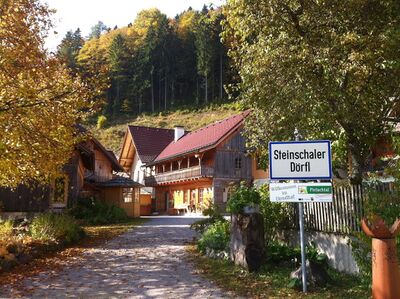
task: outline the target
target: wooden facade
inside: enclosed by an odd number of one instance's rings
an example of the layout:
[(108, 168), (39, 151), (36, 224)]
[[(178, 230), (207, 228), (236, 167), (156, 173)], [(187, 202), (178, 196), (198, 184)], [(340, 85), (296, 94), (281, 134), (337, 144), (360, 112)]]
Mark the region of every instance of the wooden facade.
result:
[(200, 212), (212, 203), (224, 208), (229, 195), (229, 189), (233, 186), (244, 180), (250, 182), (252, 179), (252, 168), (253, 158), (246, 153), (245, 144), (245, 140), (239, 129), (232, 133), (223, 140), (215, 147), (202, 152), (197, 152), (147, 167), (145, 179), (145, 185), (155, 187), (155, 191), (156, 210), (168, 212), (170, 214), (176, 214), (183, 210), (195, 212)]
[[(114, 172), (119, 172), (123, 170), (113, 153), (108, 151), (93, 137), (75, 146), (69, 161), (63, 168), (63, 172), (46, 186), (38, 186), (34, 184), (30, 187), (22, 185), (15, 189), (4, 188), (0, 189), (0, 212), (5, 212), (9, 215), (19, 217), (24, 215), (20, 213), (43, 212), (49, 210), (61, 209), (74, 206), (80, 197), (94, 197), (115, 204), (124, 209), (129, 216), (134, 217), (139, 216), (140, 204), (139, 206), (140, 185), (129, 179), (118, 176)], [(81, 127), (81, 131), (85, 130)], [(17, 212), (19, 216), (15, 215)]]

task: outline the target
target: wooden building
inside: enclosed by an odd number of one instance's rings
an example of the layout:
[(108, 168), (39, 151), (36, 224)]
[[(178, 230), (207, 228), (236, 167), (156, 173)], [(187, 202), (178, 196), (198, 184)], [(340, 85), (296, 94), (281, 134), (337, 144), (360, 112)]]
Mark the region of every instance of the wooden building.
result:
[[(165, 147), (173, 141), (174, 137), (174, 130), (136, 126), (128, 126), (123, 142), (123, 144), (119, 159), (119, 163), (123, 167), (124, 171), (130, 174), (131, 179), (143, 185), (145, 184), (144, 178), (145, 174), (145, 165), (151, 162), (162, 152)], [(155, 190), (150, 186), (143, 186), (140, 190), (140, 194), (139, 198), (140, 204), (140, 215), (149, 215), (156, 210), (155, 201)]]
[[(103, 145), (96, 139), (89, 136), (86, 140), (77, 144), (68, 163), (64, 165), (62, 174), (46, 186), (40, 186), (33, 184), (30, 187), (22, 185), (15, 189), (5, 188), (0, 189), (0, 202), (2, 214), (6, 216), (22, 216), (27, 213), (36, 212), (41, 212), (49, 210), (60, 210), (74, 206), (78, 199), (84, 197), (94, 197), (124, 208), (129, 216), (139, 216), (139, 204), (137, 203), (141, 185), (129, 178), (122, 176), (123, 169), (112, 152), (105, 149)], [(78, 133), (86, 133), (86, 130), (81, 126), (77, 126)]]
[[(144, 185), (153, 188), (152, 197), (152, 210), (172, 214), (190, 211), (199, 212), (212, 203), (224, 207), (228, 199), (231, 188), (243, 180), (250, 182), (254, 180), (265, 180), (268, 176), (267, 172), (257, 168), (254, 157), (247, 153), (245, 146), (245, 139), (241, 133), (244, 120), (251, 112), (247, 111), (217, 122), (192, 132), (187, 132), (181, 127), (177, 127), (173, 130), (167, 130), (163, 133), (156, 128), (135, 128), (135, 132), (129, 127), (126, 135), (120, 158), (120, 163), (127, 170), (133, 168), (137, 159), (133, 156), (134, 151), (126, 141), (130, 140), (133, 145), (140, 143), (142, 148), (154, 148), (147, 143), (155, 143), (162, 139), (156, 134), (168, 134), (168, 138), (163, 139), (163, 144), (157, 144), (157, 150), (140, 168), (142, 173)], [(136, 152), (140, 154), (140, 149), (136, 149)], [(135, 178), (135, 172), (130, 174)], [(152, 133), (147, 134), (147, 129)]]

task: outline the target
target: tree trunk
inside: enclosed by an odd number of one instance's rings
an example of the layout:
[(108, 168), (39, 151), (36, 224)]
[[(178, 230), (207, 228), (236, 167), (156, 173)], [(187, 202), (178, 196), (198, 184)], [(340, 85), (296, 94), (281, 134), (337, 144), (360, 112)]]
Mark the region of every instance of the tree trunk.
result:
[(222, 101), (223, 98), (223, 68), (222, 53), (220, 53), (220, 89), (219, 96)]
[(175, 102), (175, 87), (174, 82), (172, 79), (171, 86), (171, 106), (174, 106)]
[(363, 183), (362, 182), (362, 177), (363, 173), (364, 165), (366, 158), (362, 153), (362, 149), (360, 147), (356, 142), (352, 142), (350, 136), (349, 139), (348, 148), (350, 157), (349, 170), (349, 177), (351, 184), (355, 185)]
[(153, 74), (153, 70), (151, 70), (151, 100), (152, 110), (153, 114), (155, 112), (155, 108), (154, 93), (154, 85)]
[(165, 74), (164, 83), (164, 110), (167, 110), (167, 74)]
[(197, 75), (196, 84), (196, 104), (198, 107), (199, 103), (199, 79)]
[(208, 74), (206, 74), (205, 77), (205, 104), (208, 104)]
[(158, 110), (161, 111), (162, 95), (162, 88), (161, 90), (162, 83), (161, 72), (160, 70), (158, 77), (159, 75), (158, 90), (159, 88), (158, 97), (159, 106)]

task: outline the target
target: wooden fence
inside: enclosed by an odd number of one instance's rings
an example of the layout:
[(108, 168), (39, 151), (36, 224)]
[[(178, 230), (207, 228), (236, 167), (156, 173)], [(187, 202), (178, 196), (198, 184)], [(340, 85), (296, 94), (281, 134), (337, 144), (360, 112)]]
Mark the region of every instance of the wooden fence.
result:
[[(351, 186), (334, 186), (333, 203), (304, 203), (304, 213), (305, 227), (310, 230), (333, 233), (340, 233), (347, 234), (352, 232), (361, 230), (360, 221), (363, 215), (363, 204), (367, 193), (364, 187), (360, 185), (355, 185)], [(381, 184), (374, 187), (379, 191), (384, 192), (392, 190), (392, 186), (389, 184)], [(297, 205), (294, 205), (292, 209), (296, 227), (298, 227), (298, 212)]]
[(20, 185), (20, 186), (13, 190), (9, 188), (0, 188), (0, 212), (41, 212), (47, 210), (49, 206), (49, 200), (50, 192), (49, 188), (45, 187), (34, 187), (30, 188), (24, 185)]

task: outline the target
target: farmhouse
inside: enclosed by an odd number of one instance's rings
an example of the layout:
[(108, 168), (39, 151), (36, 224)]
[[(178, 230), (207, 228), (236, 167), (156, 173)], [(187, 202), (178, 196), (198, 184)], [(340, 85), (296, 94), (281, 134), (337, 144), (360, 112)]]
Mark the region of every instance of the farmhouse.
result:
[[(63, 168), (62, 174), (53, 180), (47, 185), (39, 185), (32, 182), (31, 186), (21, 185), (15, 189), (5, 188), (0, 189), (0, 201), (3, 216), (20, 217), (32, 212), (41, 212), (49, 210), (61, 210), (74, 205), (79, 198), (86, 197), (94, 197), (116, 205), (124, 209), (130, 217), (139, 216), (139, 205), (134, 202), (138, 200), (141, 185), (123, 174), (123, 169), (113, 153), (105, 148), (97, 139), (87, 136), (85, 140), (76, 145), (69, 161)], [(78, 124), (76, 127), (79, 134), (87, 134), (87, 130)]]
[(141, 182), (151, 191), (152, 201), (151, 210), (159, 212), (165, 212), (172, 214), (189, 211), (194, 212), (200, 212), (211, 203), (224, 207), (228, 199), (231, 187), (243, 180), (250, 182), (254, 180), (266, 180), (267, 172), (257, 168), (256, 158), (247, 153), (245, 146), (245, 139), (241, 133), (244, 121), (250, 112), (246, 111), (191, 132), (186, 132), (183, 127), (177, 126), (172, 130), (128, 126), (120, 156), (120, 162), (124, 169), (130, 173), (132, 178)]

